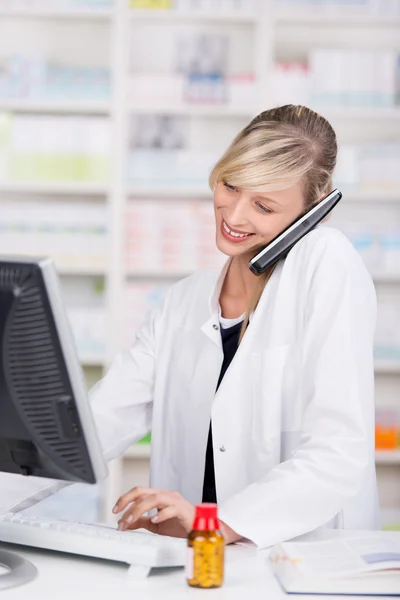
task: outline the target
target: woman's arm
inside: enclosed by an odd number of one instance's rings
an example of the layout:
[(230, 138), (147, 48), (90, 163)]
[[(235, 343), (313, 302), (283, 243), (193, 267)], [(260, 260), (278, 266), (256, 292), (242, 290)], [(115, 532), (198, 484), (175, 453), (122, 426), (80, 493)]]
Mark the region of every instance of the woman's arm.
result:
[(342, 510), (347, 500), (360, 492), (368, 465), (373, 459), (374, 386), (373, 381), (373, 340), (376, 312), (376, 299), (373, 284), (357, 256), (328, 244), (319, 255), (317, 264), (311, 273), (307, 284), (301, 387), (305, 408), (303, 415), (300, 443), (289, 459), (275, 467), (261, 480), (251, 485), (230, 499), (220, 507), (220, 518), (237, 533), (252, 540), (262, 548), (312, 530), (326, 523)]
[(129, 446), (142, 438), (151, 431), (153, 391), (155, 374), (155, 359), (157, 330), (159, 326), (160, 309), (156, 309), (150, 315), (136, 335), (135, 342), (130, 350), (121, 351), (116, 357), (104, 378), (95, 385), (90, 392), (90, 402), (98, 433), (105, 457), (108, 461), (122, 454)]

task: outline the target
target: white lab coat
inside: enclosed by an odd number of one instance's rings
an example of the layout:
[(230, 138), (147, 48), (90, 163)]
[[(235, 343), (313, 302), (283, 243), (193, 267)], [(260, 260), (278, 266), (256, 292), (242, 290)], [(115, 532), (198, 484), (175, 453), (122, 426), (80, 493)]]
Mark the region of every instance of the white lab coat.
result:
[(91, 401), (101, 441), (108, 460), (118, 456), (133, 443), (152, 430), (151, 486), (178, 491), (193, 504), (201, 502), (208, 428), (212, 416), (214, 458), (220, 518), (241, 535), (264, 547), (318, 528), (374, 529), (379, 526), (374, 454), (374, 394), (373, 339), (376, 311), (376, 295), (370, 276), (349, 241), (337, 230), (322, 225), (303, 238), (277, 267), (266, 287), (241, 344), (217, 392), (216, 386), (223, 358), (218, 319), (218, 301), (225, 270), (199, 272), (173, 285), (162, 305), (154, 311), (140, 330), (131, 349), (120, 353), (103, 379), (91, 392)]

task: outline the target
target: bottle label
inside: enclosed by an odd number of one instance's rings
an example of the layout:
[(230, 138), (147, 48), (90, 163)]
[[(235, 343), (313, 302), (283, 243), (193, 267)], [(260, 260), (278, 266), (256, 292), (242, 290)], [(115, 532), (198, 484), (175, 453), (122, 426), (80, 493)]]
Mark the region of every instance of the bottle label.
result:
[(192, 547), (188, 547), (187, 549), (186, 564), (186, 578), (189, 580), (193, 579), (194, 573), (194, 550)]

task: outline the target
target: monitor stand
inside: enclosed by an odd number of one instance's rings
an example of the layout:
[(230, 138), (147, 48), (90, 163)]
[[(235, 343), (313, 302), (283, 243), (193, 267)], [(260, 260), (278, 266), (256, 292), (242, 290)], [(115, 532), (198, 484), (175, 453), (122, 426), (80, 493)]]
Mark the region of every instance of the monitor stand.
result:
[(34, 580), (38, 573), (37, 569), (31, 562), (17, 554), (0, 549), (0, 566), (6, 568), (9, 572), (3, 575), (0, 575), (0, 591), (6, 589), (19, 586)]

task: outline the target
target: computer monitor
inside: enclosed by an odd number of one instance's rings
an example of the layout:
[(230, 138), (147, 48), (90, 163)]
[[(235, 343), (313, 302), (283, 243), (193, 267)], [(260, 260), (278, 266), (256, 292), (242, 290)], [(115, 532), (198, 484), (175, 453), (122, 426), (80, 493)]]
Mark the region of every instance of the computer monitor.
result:
[(0, 471), (79, 482), (96, 483), (107, 477), (107, 469), (91, 412), (81, 367), (78, 360), (73, 339), (64, 308), (59, 279), (54, 265), (50, 259), (0, 257)]
[[(96, 483), (107, 477), (107, 469), (91, 412), (81, 369), (63, 304), (58, 276), (51, 259), (40, 259), (0, 257), (0, 471), (79, 482)], [(0, 548), (0, 564), (11, 572), (0, 577), (0, 590), (25, 583), (36, 577), (37, 569), (30, 561)]]

